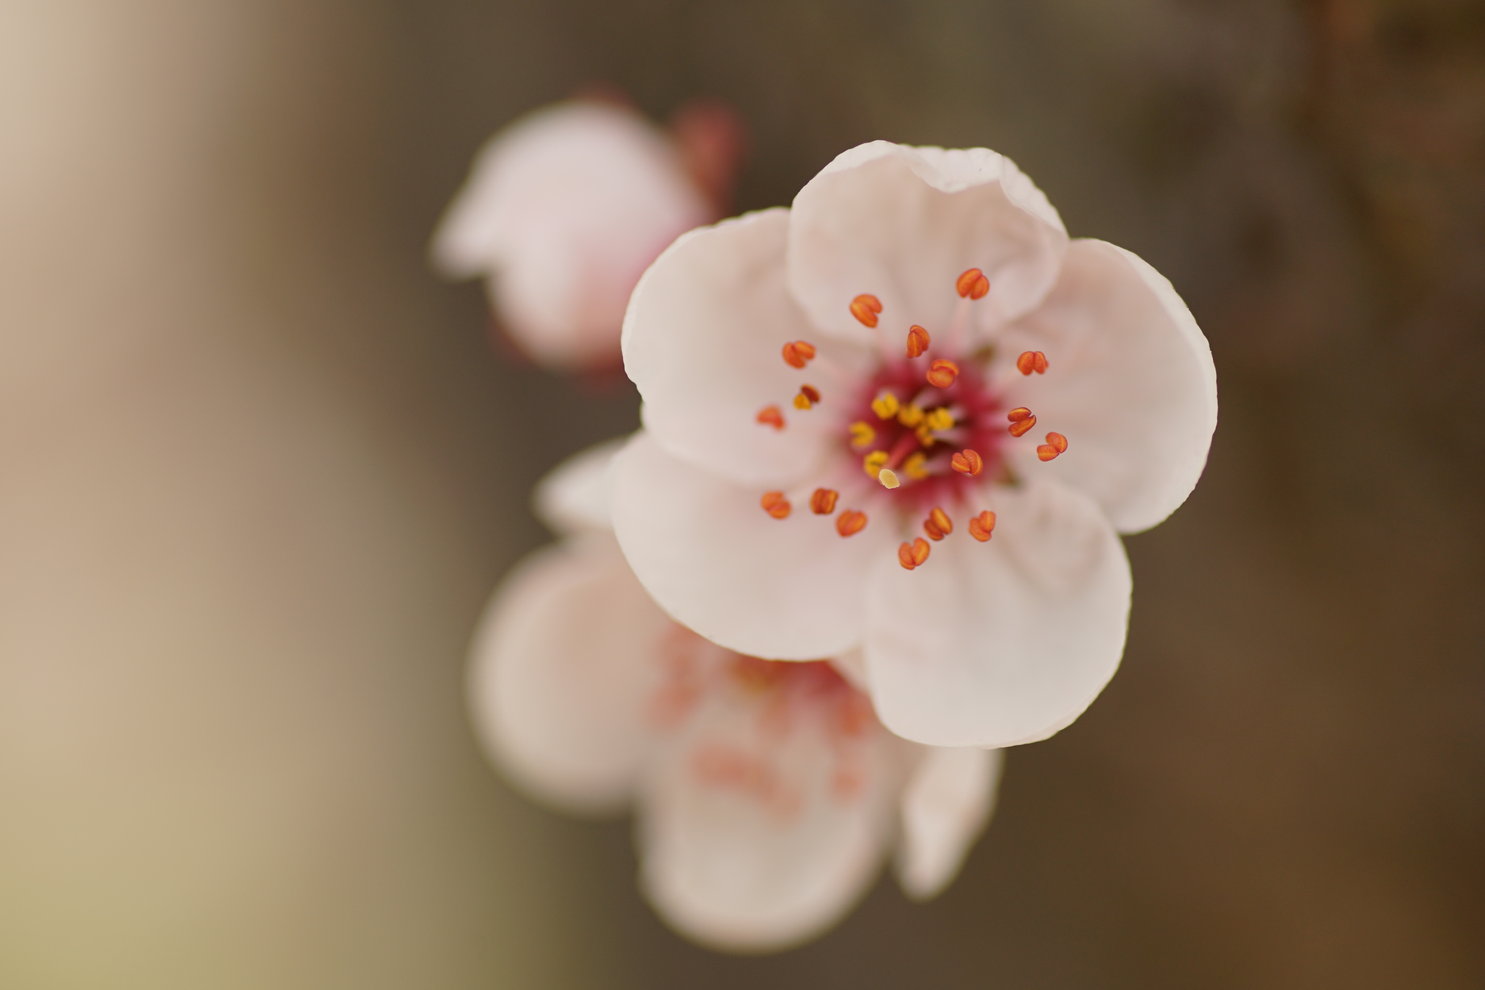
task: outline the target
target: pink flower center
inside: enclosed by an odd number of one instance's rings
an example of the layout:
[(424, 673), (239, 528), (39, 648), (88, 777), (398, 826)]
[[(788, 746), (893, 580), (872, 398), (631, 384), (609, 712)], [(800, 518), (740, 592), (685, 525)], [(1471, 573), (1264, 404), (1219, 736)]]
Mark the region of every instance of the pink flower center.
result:
[[(1004, 446), (1025, 436), (1037, 426), (1037, 416), (1027, 407), (1008, 408), (990, 387), (986, 372), (996, 356), (990, 348), (966, 353), (961, 342), (970, 304), (988, 295), (990, 282), (979, 268), (969, 268), (954, 281), (961, 303), (943, 345), (936, 345), (931, 330), (915, 323), (907, 329), (902, 357), (885, 356), (847, 402), (841, 441), (850, 455), (890, 499), (889, 512), (907, 525), (898, 552), (899, 564), (910, 571), (927, 562), (932, 545), (954, 531), (952, 511), (967, 515), (966, 530), (974, 540), (989, 542), (995, 525), (995, 513), (975, 502), (984, 496), (988, 481), (1008, 480)], [(841, 491), (834, 487), (816, 487), (807, 498), (814, 515), (836, 515), (836, 529), (843, 538), (864, 530), (870, 518), (862, 507), (842, 505)], [(868, 329), (877, 329), (884, 306), (875, 295), (860, 294), (847, 307), (854, 318)], [(803, 493), (772, 491), (763, 494), (759, 505), (774, 519), (787, 519)], [(784, 343), (781, 358), (792, 367), (804, 371), (819, 353), (815, 344), (801, 340)], [(1043, 352), (1025, 350), (1014, 361), (1021, 375), (1045, 374), (1050, 364)], [(819, 387), (805, 382), (793, 399), (793, 407), (803, 414), (826, 400)], [(1050, 431), (1036, 451), (1041, 462), (1053, 460), (1068, 448), (1064, 435)], [(788, 425), (783, 409), (771, 404), (758, 412), (756, 422), (780, 432)], [(924, 537), (910, 532), (920, 526)]]
[(1003, 462), (1004, 420), (996, 415), (1005, 407), (983, 380), (981, 370), (972, 363), (938, 358), (945, 370), (942, 386), (927, 384), (923, 359), (904, 358), (882, 363), (849, 404), (850, 417), (844, 441), (869, 478), (875, 478), (903, 513), (928, 513), (934, 508), (959, 509), (975, 495), (975, 478), (988, 471), (992, 477)]

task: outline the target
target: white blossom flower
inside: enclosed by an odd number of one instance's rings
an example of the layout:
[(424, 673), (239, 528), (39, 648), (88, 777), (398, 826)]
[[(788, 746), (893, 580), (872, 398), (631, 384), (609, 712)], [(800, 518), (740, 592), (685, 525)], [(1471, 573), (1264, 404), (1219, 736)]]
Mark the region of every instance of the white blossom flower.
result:
[(1131, 584), (1119, 533), (1155, 526), (1185, 500), (1203, 469), (1216, 419), (1215, 375), (1207, 342), (1170, 284), (1137, 256), (1099, 240), (1070, 240), (1046, 197), (1008, 159), (985, 149), (908, 148), (877, 141), (845, 152), (803, 188), (790, 208), (760, 212), (688, 234), (659, 257), (635, 289), (624, 327), (624, 361), (644, 400), (644, 432), (616, 459), (614, 505), (615, 534), (639, 579), (668, 614), (722, 646), (755, 655), (803, 660), (861, 649), (875, 710), (891, 730), (917, 742), (950, 746), (1006, 746), (1045, 738), (1075, 720), (1109, 681), (1123, 653)]
[(609, 451), (580, 456), (537, 494), (545, 516), (568, 537), (522, 562), (492, 597), (472, 649), (471, 697), (476, 726), (491, 758), (529, 791), (568, 809), (602, 813), (634, 803), (643, 890), (660, 915), (679, 931), (708, 945), (739, 951), (773, 950), (808, 939), (839, 919), (866, 890), (891, 850), (900, 884), (915, 898), (932, 897), (949, 882), (991, 813), (1002, 758), (997, 750), (924, 748), (889, 734), (876, 719), (866, 696), (850, 683), (850, 668), (827, 661), (778, 663), (729, 652), (686, 630), (663, 613), (637, 583), (609, 531), (603, 470)]
[(675, 140), (634, 111), (613, 101), (586, 99), (556, 104), (529, 114), (493, 136), (475, 160), (468, 181), (448, 209), (433, 238), (434, 265), (451, 278), (484, 277), (497, 321), (523, 351), (537, 361), (560, 367), (591, 366), (617, 362), (619, 330), (628, 296), (645, 267), (679, 234), (722, 215), (710, 195), (728, 156), (727, 131), (731, 118), (719, 111), (687, 112), (677, 123), (685, 125)]

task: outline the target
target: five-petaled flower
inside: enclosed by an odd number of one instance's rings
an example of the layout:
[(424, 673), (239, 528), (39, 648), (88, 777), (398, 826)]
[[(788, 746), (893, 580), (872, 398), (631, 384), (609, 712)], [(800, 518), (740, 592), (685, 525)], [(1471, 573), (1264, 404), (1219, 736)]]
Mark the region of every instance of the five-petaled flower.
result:
[(477, 726), (491, 758), (534, 793), (571, 809), (602, 812), (635, 803), (643, 889), (659, 913), (678, 930), (704, 943), (735, 950), (772, 950), (807, 939), (839, 919), (869, 886), (890, 848), (901, 884), (913, 897), (932, 897), (949, 882), (991, 813), (1002, 758), (997, 750), (923, 747), (891, 735), (876, 720), (868, 697), (851, 684), (851, 668), (826, 660), (783, 664), (734, 653), (700, 638), (663, 614), (635, 580), (608, 529), (604, 472), (611, 449), (579, 455), (538, 490), (538, 506), (566, 539), (520, 564), (494, 596), (474, 640), (470, 694)]
[(645, 431), (616, 459), (614, 531), (638, 578), (665, 610), (712, 641), (745, 654), (802, 660), (860, 650), (874, 707), (888, 728), (910, 740), (942, 746), (1006, 746), (1045, 738), (1073, 721), (1108, 683), (1124, 650), (1131, 576), (1118, 534), (1151, 528), (1186, 500), (1205, 463), (1216, 419), (1215, 375), (1207, 342), (1170, 284), (1135, 255), (1099, 240), (1071, 240), (1047, 199), (1009, 160), (991, 151), (912, 148), (877, 142), (843, 153), (800, 191), (791, 208), (760, 212), (690, 233), (671, 246), (643, 276), (630, 302), (622, 339), (626, 369), (643, 396)]
[(467, 182), (450, 206), (433, 238), (432, 253), (437, 267), (451, 277), (484, 277), (497, 323), (532, 359), (561, 368), (591, 367), (617, 363), (619, 330), (628, 296), (645, 267), (680, 233), (723, 216), (720, 203), (728, 198), (741, 138), (737, 119), (721, 105), (697, 102), (678, 113), (673, 135), (662, 131), (635, 111), (611, 99), (584, 99), (560, 103), (529, 114), (492, 137), (476, 159)]

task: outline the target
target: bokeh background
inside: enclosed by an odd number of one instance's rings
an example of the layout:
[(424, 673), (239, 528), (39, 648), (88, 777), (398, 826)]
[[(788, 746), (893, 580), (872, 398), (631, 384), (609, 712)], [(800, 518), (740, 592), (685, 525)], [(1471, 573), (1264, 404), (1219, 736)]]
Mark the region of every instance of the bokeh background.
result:
[[(1485, 987), (1485, 7), (1462, 0), (1009, 0), (619, 1), (0, 1), (0, 983), (15, 990), (488, 987)], [(752, 128), (739, 206), (780, 204), (836, 152), (867, 138), (992, 147), (1010, 154), (1046, 190), (1073, 232), (1126, 244), (1173, 278), (1212, 340), (1223, 415), (1205, 482), (1172, 522), (1128, 542), (1138, 580), (1124, 671), (1086, 717), (1052, 740), (1011, 754), (997, 819), (946, 896), (915, 907), (886, 880), (840, 928), (809, 948), (758, 960), (709, 954), (670, 935), (638, 898), (626, 824), (577, 822), (532, 805), (494, 776), (477, 751), (463, 708), (464, 647), (474, 619), (501, 573), (545, 537), (526, 509), (530, 484), (567, 453), (635, 422), (627, 386), (569, 382), (521, 365), (491, 347), (479, 288), (441, 284), (427, 271), (426, 239), (480, 141), (515, 114), (594, 82), (616, 83), (661, 117), (698, 93), (732, 101)]]

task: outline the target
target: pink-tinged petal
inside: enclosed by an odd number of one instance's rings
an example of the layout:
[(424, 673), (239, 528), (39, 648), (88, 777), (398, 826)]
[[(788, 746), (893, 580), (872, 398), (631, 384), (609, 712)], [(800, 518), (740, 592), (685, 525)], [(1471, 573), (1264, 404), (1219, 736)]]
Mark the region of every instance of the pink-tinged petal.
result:
[(663, 674), (661, 651), (673, 624), (649, 599), (630, 572), (616, 545), (606, 536), (590, 535), (539, 551), (522, 562), (497, 590), (480, 622), (471, 650), (470, 695), (474, 724), (489, 758), (532, 794), (573, 810), (595, 812), (616, 810), (627, 802), (654, 740), (652, 708)]
[(487, 277), (493, 308), (514, 340), (533, 357), (560, 365), (610, 360), (617, 356), (619, 330), (630, 291), (648, 263), (678, 234), (716, 218), (713, 209), (689, 177), (677, 148), (655, 127), (631, 109), (599, 101), (571, 101), (536, 111), (497, 133), (477, 156), (468, 180), (440, 222), (431, 247), (434, 265), (451, 277)]
[(1042, 350), (1050, 362), (1046, 374), (1024, 377), (1009, 370), (1005, 382), (1010, 403), (1032, 407), (1042, 427), (1062, 433), (1069, 440), (1069, 452), (1039, 468), (1061, 483), (1080, 489), (1098, 501), (1120, 532), (1134, 532), (1158, 524), (1183, 503), (1193, 489), (1205, 465), (1217, 419), (1216, 375), (1209, 346), (1187, 307), (1167, 280), (1134, 254), (1106, 242), (1082, 239), (1072, 242), (1058, 283), (1040, 308), (1007, 330), (1001, 345), (1011, 357), (1023, 349)]
[(597, 444), (566, 459), (539, 481), (534, 492), (533, 503), (537, 515), (552, 531), (562, 534), (595, 531), (608, 532), (612, 530), (611, 461), (631, 437), (625, 436)]
[(889, 729), (912, 741), (938, 746), (1002, 747), (1045, 739), (1073, 721), (1093, 700), (1116, 671), (1124, 646), (1132, 583), (1122, 543), (1094, 501), (1076, 492), (1050, 483), (1022, 489), (994, 488), (984, 505), (998, 514), (992, 540), (981, 544), (960, 531), (934, 546), (930, 560), (910, 573), (893, 563), (879, 568), (870, 583), (864, 647), (872, 695), (879, 717)]
[[(979, 267), (990, 280), (990, 294), (969, 305), (972, 324), (982, 332), (1032, 309), (1045, 295), (1055, 279), (1068, 238), (1060, 219), (1043, 194), (1008, 158), (986, 149), (946, 150), (873, 142), (843, 153), (801, 190), (794, 200), (789, 238), (788, 285), (818, 327), (845, 339), (874, 340), (884, 326), (904, 333), (910, 324), (923, 324), (935, 335), (946, 329), (959, 302), (955, 281), (967, 268)], [(852, 298), (862, 293), (876, 295), (883, 305), (878, 330), (867, 330), (848, 313)]]
[(849, 683), (858, 690), (864, 692), (868, 691), (864, 657), (858, 648), (830, 659), (830, 663), (842, 676)]
[(967, 853), (986, 826), (993, 812), (1003, 761), (1002, 751), (976, 748), (951, 748), (925, 747), (902, 795), (900, 844), (895, 864), (899, 881), (907, 895), (923, 901), (938, 895), (958, 873)]
[(759, 506), (762, 490), (717, 476), (669, 454), (648, 433), (642, 433), (614, 459), (614, 531), (639, 580), (667, 612), (699, 634), (737, 652), (774, 659), (803, 660), (837, 656), (859, 643), (865, 618), (865, 579), (872, 561), (891, 555), (888, 528), (871, 526), (847, 539), (839, 537), (831, 520), (811, 513), (801, 498), (787, 519), (774, 519)]
[(810, 939), (840, 919), (868, 888), (884, 859), (892, 824), (893, 769), (886, 754), (888, 739), (879, 731), (853, 749), (849, 763), (843, 763), (840, 746), (820, 725), (798, 718), (783, 736), (764, 707), (722, 698), (694, 718), (690, 735), (668, 749), (639, 800), (637, 828), (642, 886), (655, 908), (675, 929), (698, 941), (732, 951), (773, 951)]
[[(779, 208), (749, 215), (686, 234), (662, 254), (637, 285), (625, 322), (623, 345), (626, 370), (644, 398), (644, 424), (658, 442), (675, 454), (735, 480), (772, 485), (786, 484), (818, 463), (839, 433), (839, 414), (830, 412), (832, 405), (853, 397), (849, 388), (835, 388), (842, 370), (865, 360), (847, 345), (838, 345), (803, 370), (788, 366), (780, 354), (784, 343), (815, 336), (783, 285), (784, 244), (789, 213)], [(824, 396), (819, 408), (800, 412), (790, 404), (803, 384), (814, 384)], [(758, 422), (759, 411), (770, 405), (778, 406), (787, 424), (781, 431)]]

